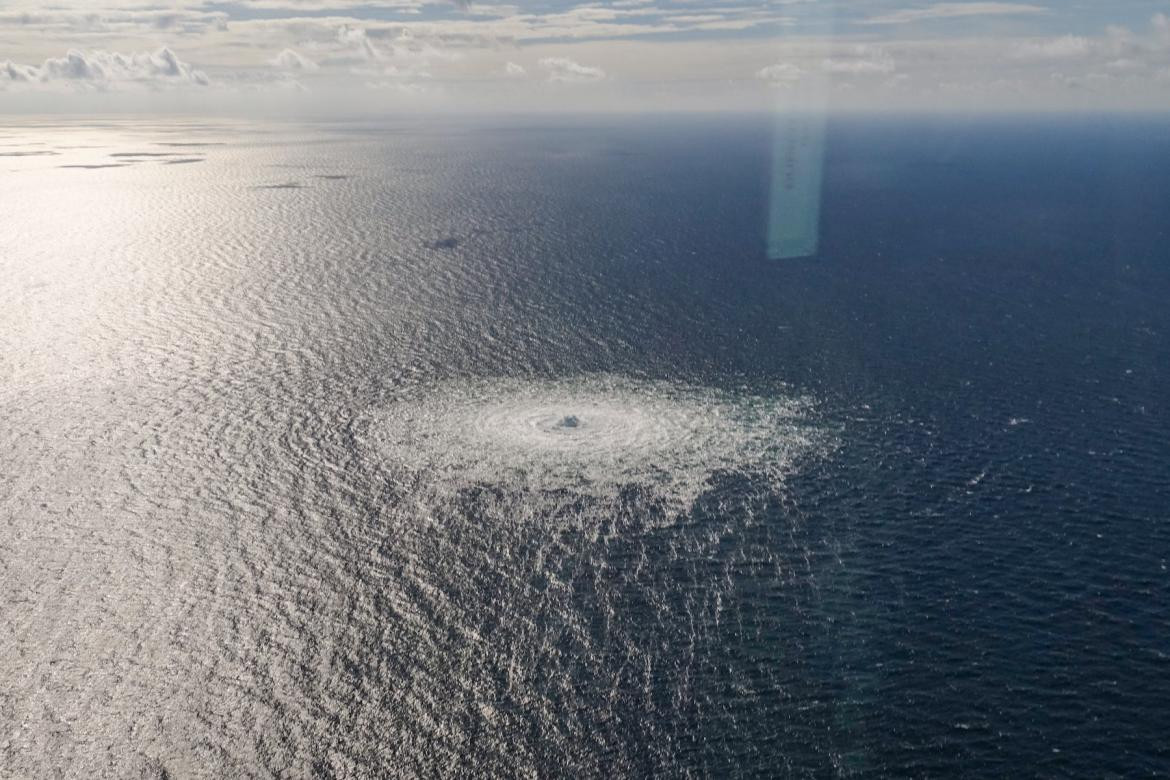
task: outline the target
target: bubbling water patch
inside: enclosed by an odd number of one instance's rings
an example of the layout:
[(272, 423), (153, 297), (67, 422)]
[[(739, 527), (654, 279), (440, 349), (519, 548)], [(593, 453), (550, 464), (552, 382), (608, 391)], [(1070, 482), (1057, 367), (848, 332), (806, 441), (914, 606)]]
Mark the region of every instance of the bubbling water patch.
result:
[(776, 489), (801, 460), (824, 450), (830, 441), (825, 427), (814, 424), (812, 401), (780, 393), (761, 395), (679, 383), (600, 375), (548, 381), (510, 379), (468, 380), (415, 388), (380, 411), (369, 428), (373, 448), (385, 459), (411, 472), (414, 484), (429, 484), (436, 492), (453, 493), (483, 485), (531, 493), (574, 495), (587, 499), (613, 500), (632, 488), (649, 500), (671, 511), (687, 511), (718, 475), (746, 475)]

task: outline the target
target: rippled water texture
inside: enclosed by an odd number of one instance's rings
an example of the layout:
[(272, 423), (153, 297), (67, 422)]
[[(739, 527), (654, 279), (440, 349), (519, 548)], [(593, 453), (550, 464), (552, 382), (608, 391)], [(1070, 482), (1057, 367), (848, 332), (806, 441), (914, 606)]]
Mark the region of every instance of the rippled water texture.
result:
[(177, 122), (70, 125), (28, 121), (0, 128), (0, 777), (737, 776), (1152, 775), (1169, 770), (1170, 696), (1170, 415), (1166, 410), (1170, 284), (1164, 228), (1170, 193), (1170, 133), (1158, 122), (834, 123), (828, 129), (821, 257), (782, 264), (763, 259), (771, 143), (767, 121), (676, 119), (658, 121), (424, 122), (315, 126)]

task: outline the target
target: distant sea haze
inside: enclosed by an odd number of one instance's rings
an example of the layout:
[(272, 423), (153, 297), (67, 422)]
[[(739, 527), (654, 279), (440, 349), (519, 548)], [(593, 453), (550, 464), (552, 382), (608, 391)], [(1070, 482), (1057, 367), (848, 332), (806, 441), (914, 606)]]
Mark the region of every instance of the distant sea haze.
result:
[(416, 120), (355, 126), (163, 121), (64, 125), (29, 119), (0, 126), (0, 409), (0, 775), (16, 777), (811, 776), (1156, 776), (1170, 770), (1170, 415), (1162, 398), (1170, 381), (1170, 272), (1164, 210), (1170, 199), (1170, 126), (1152, 119), (834, 120), (824, 128), (820, 200), (807, 205), (820, 240), (810, 257), (769, 260), (774, 123), (760, 118), (609, 119), (524, 121)]

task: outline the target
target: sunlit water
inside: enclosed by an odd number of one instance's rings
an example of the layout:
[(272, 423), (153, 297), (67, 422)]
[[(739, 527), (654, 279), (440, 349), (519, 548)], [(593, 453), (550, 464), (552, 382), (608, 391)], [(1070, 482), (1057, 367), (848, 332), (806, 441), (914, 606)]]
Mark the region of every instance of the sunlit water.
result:
[(765, 122), (672, 119), (666, 124), (622, 121), (297, 127), (219, 123), (8, 124), (0, 138), (0, 776), (689, 776), (858, 775), (1151, 774), (1167, 769), (1170, 689), (1170, 416), (1166, 411), (1170, 282), (1163, 225), (1170, 180), (1165, 127), (1139, 119), (1125, 125), (831, 125), (821, 257), (778, 265), (762, 259), (771, 145)]

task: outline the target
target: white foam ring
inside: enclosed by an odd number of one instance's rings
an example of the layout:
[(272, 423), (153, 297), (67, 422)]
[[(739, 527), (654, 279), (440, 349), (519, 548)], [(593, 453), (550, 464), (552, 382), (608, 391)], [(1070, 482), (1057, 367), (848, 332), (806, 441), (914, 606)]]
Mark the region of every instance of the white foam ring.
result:
[(380, 455), (408, 471), (414, 484), (452, 495), (479, 486), (608, 502), (632, 489), (671, 513), (687, 511), (718, 475), (744, 474), (777, 489), (800, 460), (822, 449), (828, 440), (824, 430), (811, 423), (812, 401), (779, 394), (764, 396), (661, 381), (639, 381), (610, 374), (549, 381), (502, 379), (452, 382), (413, 390), (383, 409), (370, 429)]

